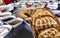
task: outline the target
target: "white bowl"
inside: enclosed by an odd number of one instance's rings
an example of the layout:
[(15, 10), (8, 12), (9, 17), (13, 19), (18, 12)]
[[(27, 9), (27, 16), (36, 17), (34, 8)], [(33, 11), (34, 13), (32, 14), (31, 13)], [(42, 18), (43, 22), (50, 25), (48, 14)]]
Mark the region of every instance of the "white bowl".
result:
[(10, 5), (4, 5), (0, 6), (0, 10), (2, 10), (6, 9), (6, 11), (10, 11), (14, 9), (14, 7), (13, 6), (9, 4)]
[(2, 12), (4, 13), (0, 13), (0, 15), (4, 15), (9, 14), (7, 15), (12, 15), (12, 13), (10, 12)]
[(2, 20), (12, 17), (10, 18), (17, 18), (15, 16), (12, 15), (8, 16), (0, 17), (1, 21)]
[[(7, 23), (13, 27), (14, 28), (15, 28), (21, 24), (22, 24), (23, 20), (22, 18), (16, 18), (14, 19), (13, 19), (7, 22)], [(15, 20), (19, 21), (20, 21), (20, 22), (14, 25), (9, 24), (14, 21), (17, 21)]]
[[(12, 28), (12, 26), (9, 25), (2, 25), (2, 26), (0, 26), (0, 31), (2, 31), (0, 34), (0, 37), (4, 38), (11, 31)], [(3, 29), (4, 29), (4, 30)], [(3, 31), (2, 30), (3, 30)]]

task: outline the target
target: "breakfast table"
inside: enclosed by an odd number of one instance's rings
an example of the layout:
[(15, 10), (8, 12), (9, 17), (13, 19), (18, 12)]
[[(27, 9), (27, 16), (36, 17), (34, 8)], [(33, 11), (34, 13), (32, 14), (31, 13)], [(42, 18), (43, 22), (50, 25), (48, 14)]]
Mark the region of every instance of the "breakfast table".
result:
[[(9, 32), (11, 33), (9, 33), (3, 38), (33, 38), (33, 36), (30, 26), (24, 22), (22, 24), (15, 28), (11, 28), (13, 29)], [(60, 10), (52, 10), (53, 13), (56, 14), (60, 13)], [(12, 7), (15, 6), (16, 4), (16, 7), (20, 4), (18, 3), (17, 3), (13, 5), (12, 3), (13, 6), (11, 6), (11, 9), (9, 9), (9, 11), (13, 9), (15, 9)], [(57, 18), (59, 21), (60, 23), (60, 18), (58, 16)], [(9, 4), (8, 6), (10, 6)], [(50, 6), (52, 6), (51, 4)], [(48, 6), (49, 8), (49, 5)], [(53, 6), (54, 6), (54, 5), (53, 4)], [(57, 6), (56, 7), (57, 9)], [(55, 8), (54, 7), (54, 9), (55, 9)]]

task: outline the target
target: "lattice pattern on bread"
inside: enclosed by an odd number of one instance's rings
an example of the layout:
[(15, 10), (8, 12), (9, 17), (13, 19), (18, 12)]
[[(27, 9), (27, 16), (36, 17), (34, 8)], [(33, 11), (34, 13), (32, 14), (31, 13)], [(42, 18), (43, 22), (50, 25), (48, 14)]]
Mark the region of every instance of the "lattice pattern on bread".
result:
[(38, 17), (38, 15), (42, 16), (45, 15), (49, 15), (53, 17), (55, 17), (52, 12), (48, 9), (44, 8), (39, 8), (37, 9), (36, 9), (33, 11), (31, 15), (32, 15), (32, 18), (34, 18)]
[(42, 8), (37, 8), (39, 9), (35, 9), (32, 13), (31, 16), (33, 21), (33, 25), (36, 18), (37, 20), (37, 16), (39, 18), (40, 16), (40, 18), (44, 16), (50, 16), (56, 20), (54, 21), (59, 21), (57, 19), (52, 12), (48, 9)]
[(57, 28), (58, 29), (59, 28), (59, 24), (51, 17), (48, 16), (44, 16), (46, 17), (38, 18), (33, 22), (35, 22), (34, 25), (35, 29), (34, 27), (35, 31), (35, 32), (38, 36), (40, 32), (46, 29), (53, 28)]
[(38, 36), (38, 38), (60, 38), (60, 32), (54, 28), (49, 28), (51, 29), (46, 29), (46, 30), (41, 32)]
[[(32, 27), (32, 30), (35, 37), (36, 38), (41, 38), (39, 37), (42, 32), (46, 32), (43, 30), (49, 29), (50, 31), (49, 27), (50, 28), (54, 30), (55, 33), (56, 31), (59, 35), (60, 31), (60, 26), (56, 18), (53, 13), (49, 10), (44, 8), (38, 8), (40, 9), (35, 9), (31, 15), (32, 20), (31, 18), (32, 24), (31, 23)], [(53, 29), (54, 27), (56, 29)], [(56, 37), (51, 37), (54, 38)], [(44, 36), (43, 38), (45, 38)], [(48, 31), (47, 30), (47, 32), (48, 32)], [(52, 34), (52, 31), (51, 32)], [(48, 37), (47, 36), (47, 38), (48, 38)], [(50, 38), (50, 37), (49, 36), (49, 38)]]
[(57, 23), (52, 17), (46, 16), (41, 18), (36, 18), (36, 20), (34, 20), (34, 25), (37, 26), (49, 25), (51, 26), (52, 25), (58, 24)]
[(59, 27), (59, 25), (52, 17), (44, 16), (46, 17), (38, 18), (34, 21), (35, 23), (34, 22), (35, 30), (41, 30), (42, 28), (42, 30), (50, 28), (55, 28)]

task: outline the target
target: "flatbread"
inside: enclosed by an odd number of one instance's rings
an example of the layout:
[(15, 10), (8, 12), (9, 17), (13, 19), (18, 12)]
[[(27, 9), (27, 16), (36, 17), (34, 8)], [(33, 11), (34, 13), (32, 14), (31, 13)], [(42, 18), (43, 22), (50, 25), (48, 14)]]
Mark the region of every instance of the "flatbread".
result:
[[(32, 12), (32, 14), (31, 14), (31, 21), (32, 21), (32, 24), (31, 24), (32, 30), (35, 38), (41, 38), (39, 37), (42, 32), (45, 32), (46, 29), (50, 29), (51, 28), (51, 29), (53, 28), (56, 29), (60, 33), (60, 26), (58, 21), (56, 17), (49, 9), (45, 9), (45, 8), (39, 8), (34, 10), (34, 11)], [(44, 36), (44, 35), (43, 36)], [(43, 37), (44, 38), (44, 37)], [(52, 38), (52, 37), (51, 38)]]

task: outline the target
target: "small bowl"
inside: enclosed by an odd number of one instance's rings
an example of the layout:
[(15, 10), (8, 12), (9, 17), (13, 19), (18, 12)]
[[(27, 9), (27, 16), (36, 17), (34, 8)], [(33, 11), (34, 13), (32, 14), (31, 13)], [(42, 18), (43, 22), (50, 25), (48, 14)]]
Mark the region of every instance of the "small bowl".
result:
[(12, 28), (12, 26), (8, 25), (2, 25), (1, 27), (0, 25), (0, 30), (1, 34), (0, 32), (0, 37), (4, 38), (11, 30)]
[(10, 4), (6, 5), (4, 5), (0, 6), (0, 10), (5, 11), (10, 11), (14, 9), (14, 7)]
[(14, 28), (15, 28), (21, 24), (22, 24), (23, 20), (22, 18), (16, 18), (14, 19), (13, 19), (7, 22), (7, 23), (13, 27)]
[(9, 18), (17, 18), (15, 16), (11, 15), (9, 16), (0, 17), (1, 21), (2, 20)]
[(3, 17), (8, 16), (13, 14), (10, 12), (2, 12), (4, 13), (0, 13), (0, 17)]
[(3, 17), (3, 19), (0, 19), (4, 22), (6, 22), (11, 20), (17, 17), (13, 16), (5, 16), (7, 17)]

